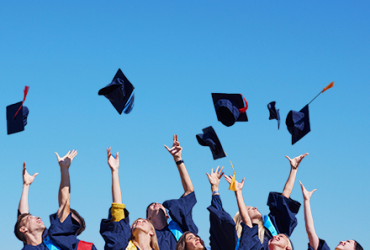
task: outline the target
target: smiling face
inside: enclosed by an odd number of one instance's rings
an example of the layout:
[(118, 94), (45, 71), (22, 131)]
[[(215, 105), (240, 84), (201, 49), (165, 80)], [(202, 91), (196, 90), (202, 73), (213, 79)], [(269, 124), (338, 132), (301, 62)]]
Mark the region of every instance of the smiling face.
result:
[(257, 207), (255, 207), (247, 206), (248, 214), (250, 218), (252, 221), (252, 223), (256, 223), (256, 222), (261, 220), (262, 218), (261, 214), (258, 210)]
[(20, 227), (19, 231), (23, 233), (31, 233), (31, 234), (37, 231), (43, 231), (45, 228), (45, 226), (40, 217), (37, 217), (30, 214), (28, 214), (28, 215), (22, 218), (21, 222), (20, 222), (22, 226)]
[(199, 236), (197, 236), (192, 233), (188, 233), (185, 237), (185, 242), (186, 250), (203, 250), (205, 248), (204, 245), (203, 241), (201, 240)]
[(283, 234), (280, 234), (276, 236), (273, 236), (273, 238), (269, 240), (268, 245), (269, 250), (279, 249), (283, 249), (290, 250), (292, 249), (290, 242), (290, 241), (287, 236)]
[(355, 250), (356, 248), (356, 242), (353, 240), (348, 240), (346, 241), (340, 241), (339, 245), (334, 249), (338, 250)]
[(145, 219), (140, 218), (135, 221), (134, 222), (131, 227), (131, 231), (134, 236), (138, 230), (143, 231), (145, 233), (150, 234), (148, 235), (153, 235), (153, 230), (154, 230), (151, 225), (150, 222)]
[(158, 203), (152, 203), (148, 206), (147, 211), (147, 218), (149, 221), (156, 216), (158, 216), (160, 214), (165, 215), (166, 218), (168, 218), (168, 216), (166, 212), (166, 210), (162, 204)]

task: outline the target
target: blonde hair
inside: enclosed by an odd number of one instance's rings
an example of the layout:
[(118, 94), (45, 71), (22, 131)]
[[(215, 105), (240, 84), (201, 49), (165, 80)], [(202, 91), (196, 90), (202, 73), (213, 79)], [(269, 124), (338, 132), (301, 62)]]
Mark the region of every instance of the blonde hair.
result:
[[(151, 236), (149, 237), (151, 237), (150, 242), (150, 247), (155, 250), (159, 250), (158, 240), (157, 239), (156, 232), (154, 227), (150, 221), (146, 219), (138, 218), (138, 219), (134, 221), (135, 222), (131, 224), (133, 225), (138, 220), (144, 220), (148, 222), (150, 226), (152, 231), (153, 231), (153, 235)], [(131, 227), (131, 235), (130, 240), (134, 241), (135, 239), (133, 234), (132, 233), (132, 225)]]
[[(237, 231), (238, 238), (240, 238), (242, 233), (242, 227), (241, 225), (242, 219), (240, 215), (239, 210), (235, 215), (233, 219), (236, 225), (236, 233)], [(258, 237), (261, 243), (261, 245), (264, 241), (265, 230), (264, 223), (262, 218), (261, 216), (261, 220), (258, 223)]]

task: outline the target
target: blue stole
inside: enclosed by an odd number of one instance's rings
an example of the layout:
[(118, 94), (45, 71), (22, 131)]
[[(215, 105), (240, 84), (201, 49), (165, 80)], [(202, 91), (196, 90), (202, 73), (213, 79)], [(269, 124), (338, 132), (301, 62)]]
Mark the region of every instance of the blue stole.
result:
[(56, 243), (53, 243), (49, 237), (48, 235), (43, 241), (43, 242), (48, 249), (51, 250), (62, 250), (57, 246), (54, 244)]
[(264, 226), (269, 230), (272, 235), (273, 236), (279, 235), (278, 234), (274, 226), (271, 221), (269, 216), (268, 215), (264, 215)]
[(237, 244), (235, 250), (238, 250), (240, 242), (240, 238), (238, 238)]
[(171, 220), (169, 224), (168, 223), (168, 228), (174, 236), (176, 239), (177, 242), (183, 234), (183, 232), (179, 225), (177, 223), (172, 220)]

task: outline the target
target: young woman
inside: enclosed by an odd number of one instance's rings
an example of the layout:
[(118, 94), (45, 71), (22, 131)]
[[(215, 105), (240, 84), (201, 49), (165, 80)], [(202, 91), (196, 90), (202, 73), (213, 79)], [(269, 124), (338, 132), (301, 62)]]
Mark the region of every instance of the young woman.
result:
[[(237, 229), (242, 226), (242, 231), (239, 243), (239, 250), (250, 250), (269, 249), (269, 245), (272, 244), (271, 247), (281, 240), (285, 240), (289, 244), (285, 245), (292, 250), (292, 245), (289, 238), (297, 224), (296, 214), (298, 213), (300, 207), (300, 203), (294, 200), (290, 199), (290, 195), (293, 188), (295, 179), (299, 164), (308, 153), (307, 153), (291, 159), (287, 155), (286, 157), (290, 162), (291, 169), (290, 174), (284, 188), (283, 193), (270, 192), (267, 203), (270, 209), (269, 215), (264, 219), (256, 207), (246, 206), (243, 199), (242, 193), (242, 189), (244, 185), (245, 177), (241, 183), (236, 182), (237, 191), (235, 193), (238, 205), (242, 223), (237, 225)], [(231, 183), (231, 176), (225, 176), (226, 182)]]
[(128, 214), (124, 204), (122, 204), (121, 190), (120, 188), (118, 171), (119, 167), (119, 153), (117, 152), (115, 159), (111, 153), (111, 148), (107, 148), (108, 164), (112, 173), (112, 190), (113, 202), (109, 212), (108, 219), (103, 219), (101, 222), (100, 232), (105, 241), (105, 250), (116, 250), (120, 249), (133, 250), (159, 250), (156, 234), (154, 227), (148, 220), (140, 218), (134, 221), (130, 228)]
[[(300, 183), (304, 200), (304, 214), (306, 230), (308, 235), (309, 240), (309, 244), (308, 249), (311, 250), (330, 250), (324, 239), (319, 239), (315, 231), (314, 226), (313, 218), (312, 216), (310, 204), (310, 199), (312, 195), (316, 190), (316, 189), (313, 190), (309, 192), (306, 190), (302, 183)], [(336, 246), (335, 250), (363, 250), (362, 246), (356, 241), (354, 240), (348, 240), (346, 241), (341, 241), (338, 246)]]
[[(222, 204), (220, 197), (219, 190), (219, 184), (220, 180), (223, 175), (222, 168), (217, 167), (214, 173), (212, 168), (211, 174), (207, 174), (208, 178), (211, 185), (212, 194), (212, 198), (211, 205), (207, 208), (210, 213), (210, 247), (208, 249), (215, 250), (225, 250), (230, 249), (235, 250), (237, 243), (237, 236), (235, 228), (235, 224), (231, 216), (223, 209)], [(188, 231), (183, 234), (179, 240), (176, 246), (176, 250), (203, 250), (207, 249), (202, 241), (199, 236)]]

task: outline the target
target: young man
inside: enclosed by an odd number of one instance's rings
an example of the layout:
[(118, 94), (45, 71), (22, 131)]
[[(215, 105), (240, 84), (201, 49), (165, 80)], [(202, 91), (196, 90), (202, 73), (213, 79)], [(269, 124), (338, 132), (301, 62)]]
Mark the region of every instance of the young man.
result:
[[(72, 150), (67, 153), (64, 157), (60, 157), (56, 152), (57, 159), (60, 167), (61, 175), (61, 180), (58, 195), (59, 209), (57, 213), (50, 216), (50, 219), (52, 224), (50, 228), (53, 232), (49, 237), (63, 250), (96, 250), (96, 247), (91, 243), (78, 240), (77, 237), (85, 228), (85, 223), (83, 218), (74, 210), (70, 208), (70, 183), (69, 168), (73, 159), (77, 154), (77, 150)], [(54, 231), (59, 233), (54, 235), (54, 232)], [(59, 237), (59, 235), (63, 235), (63, 237)]]
[[(146, 214), (147, 218), (153, 225), (156, 231), (158, 242), (160, 249), (171, 250), (175, 250), (177, 242), (185, 230), (196, 234), (198, 233), (198, 229), (192, 218), (192, 210), (197, 201), (194, 192), (194, 188), (181, 156), (182, 152), (182, 148), (179, 143), (177, 135), (174, 135), (172, 148), (165, 147), (173, 157), (179, 172), (184, 191), (184, 193), (180, 199), (168, 200), (163, 203), (163, 205), (159, 203), (152, 203), (147, 207)], [(168, 216), (167, 214), (166, 209), (168, 209), (172, 220), (168, 225), (167, 221)]]
[[(329, 246), (326, 244), (325, 240), (321, 239), (319, 239), (315, 231), (314, 226), (313, 218), (312, 216), (310, 204), (310, 199), (312, 195), (316, 190), (316, 189), (313, 190), (309, 192), (306, 190), (302, 183), (300, 183), (304, 200), (304, 214), (306, 230), (308, 235), (309, 240), (308, 249), (311, 250), (330, 250)], [(334, 249), (338, 250), (363, 250), (362, 246), (356, 241), (354, 240), (348, 240), (346, 241), (340, 241), (339, 245)]]

